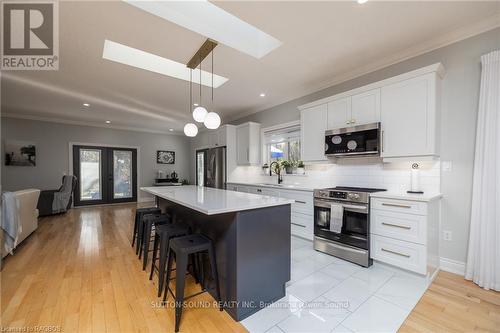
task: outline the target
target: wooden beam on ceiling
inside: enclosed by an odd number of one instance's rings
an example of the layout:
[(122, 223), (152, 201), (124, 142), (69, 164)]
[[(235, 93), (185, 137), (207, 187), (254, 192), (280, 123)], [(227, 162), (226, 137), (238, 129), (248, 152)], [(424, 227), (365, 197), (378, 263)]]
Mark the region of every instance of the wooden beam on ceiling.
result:
[(186, 65), (187, 67), (192, 69), (196, 69), (201, 62), (207, 57), (218, 44), (215, 40), (207, 39), (199, 49), (193, 56)]

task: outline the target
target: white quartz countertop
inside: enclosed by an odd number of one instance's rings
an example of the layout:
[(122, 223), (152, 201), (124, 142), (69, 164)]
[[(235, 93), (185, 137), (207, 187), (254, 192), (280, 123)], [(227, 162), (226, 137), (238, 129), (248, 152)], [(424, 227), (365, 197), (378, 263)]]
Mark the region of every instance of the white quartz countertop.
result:
[(291, 204), (294, 200), (269, 196), (238, 192), (192, 185), (186, 186), (162, 187), (141, 187), (142, 191), (146, 192), (208, 215), (240, 211), (254, 209)]
[(294, 190), (312, 192), (315, 190), (301, 185), (287, 184), (281, 184), (259, 183), (253, 183), (247, 182), (249, 183), (241, 182), (228, 182), (228, 184), (232, 184), (246, 186), (266, 187), (287, 190)]
[(384, 192), (377, 192), (369, 194), (373, 198), (381, 198), (401, 200), (418, 201), (428, 202), (434, 200), (442, 198), (442, 193), (434, 192), (425, 192), (422, 194), (411, 194), (404, 192), (395, 192), (388, 191)]

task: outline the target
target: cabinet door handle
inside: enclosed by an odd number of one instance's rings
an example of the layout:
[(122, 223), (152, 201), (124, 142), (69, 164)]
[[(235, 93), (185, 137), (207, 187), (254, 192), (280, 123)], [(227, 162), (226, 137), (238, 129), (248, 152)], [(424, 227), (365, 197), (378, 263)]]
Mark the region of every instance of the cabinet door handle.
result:
[(306, 204), (306, 202), (305, 201), (295, 200), (296, 203)]
[(382, 203), (383, 206), (388, 206), (393, 207), (404, 208), (409, 209), (412, 207), (408, 205), (393, 204), (387, 203)]
[(247, 160), (249, 163), (249, 148), (246, 149), (247, 153)]
[(356, 121), (356, 119), (352, 119), (351, 122), (351, 123), (355, 123)]
[(394, 224), (383, 222), (382, 221), (382, 225), (391, 226), (391, 227), (395, 227), (403, 229), (409, 230), (412, 228), (408, 226), (405, 226)]
[(394, 251), (383, 248), (381, 248), (382, 251), (397, 255), (407, 258), (410, 258), (410, 255), (401, 253), (399, 252)]
[(291, 222), (292, 225), (298, 226), (303, 228), (307, 228), (305, 227), (307, 226), (299, 224)]
[(351, 122), (352, 121), (347, 121), (346, 124), (350, 124)]

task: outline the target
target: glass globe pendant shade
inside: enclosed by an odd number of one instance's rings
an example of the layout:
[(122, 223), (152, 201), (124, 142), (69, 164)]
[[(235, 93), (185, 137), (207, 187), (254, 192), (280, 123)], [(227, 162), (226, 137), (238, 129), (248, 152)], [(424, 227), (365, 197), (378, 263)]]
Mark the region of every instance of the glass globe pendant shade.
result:
[(193, 111), (192, 113), (193, 117), (196, 122), (204, 122), (206, 116), (208, 112), (203, 106), (197, 106)]
[(220, 126), (221, 122), (221, 119), (219, 115), (215, 112), (209, 112), (206, 116), (204, 122), (205, 127), (209, 129), (216, 129)]
[(189, 123), (184, 126), (184, 134), (189, 137), (194, 137), (197, 135), (198, 131), (198, 127), (193, 123)]

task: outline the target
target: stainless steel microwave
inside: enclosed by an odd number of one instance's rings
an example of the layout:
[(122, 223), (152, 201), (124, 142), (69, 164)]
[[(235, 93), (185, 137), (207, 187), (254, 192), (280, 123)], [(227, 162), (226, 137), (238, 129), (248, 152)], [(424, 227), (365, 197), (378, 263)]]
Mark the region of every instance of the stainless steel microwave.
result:
[(380, 155), (380, 123), (373, 123), (369, 124), (343, 128), (334, 129), (325, 131), (325, 155), (333, 157), (365, 156), (376, 156)]

